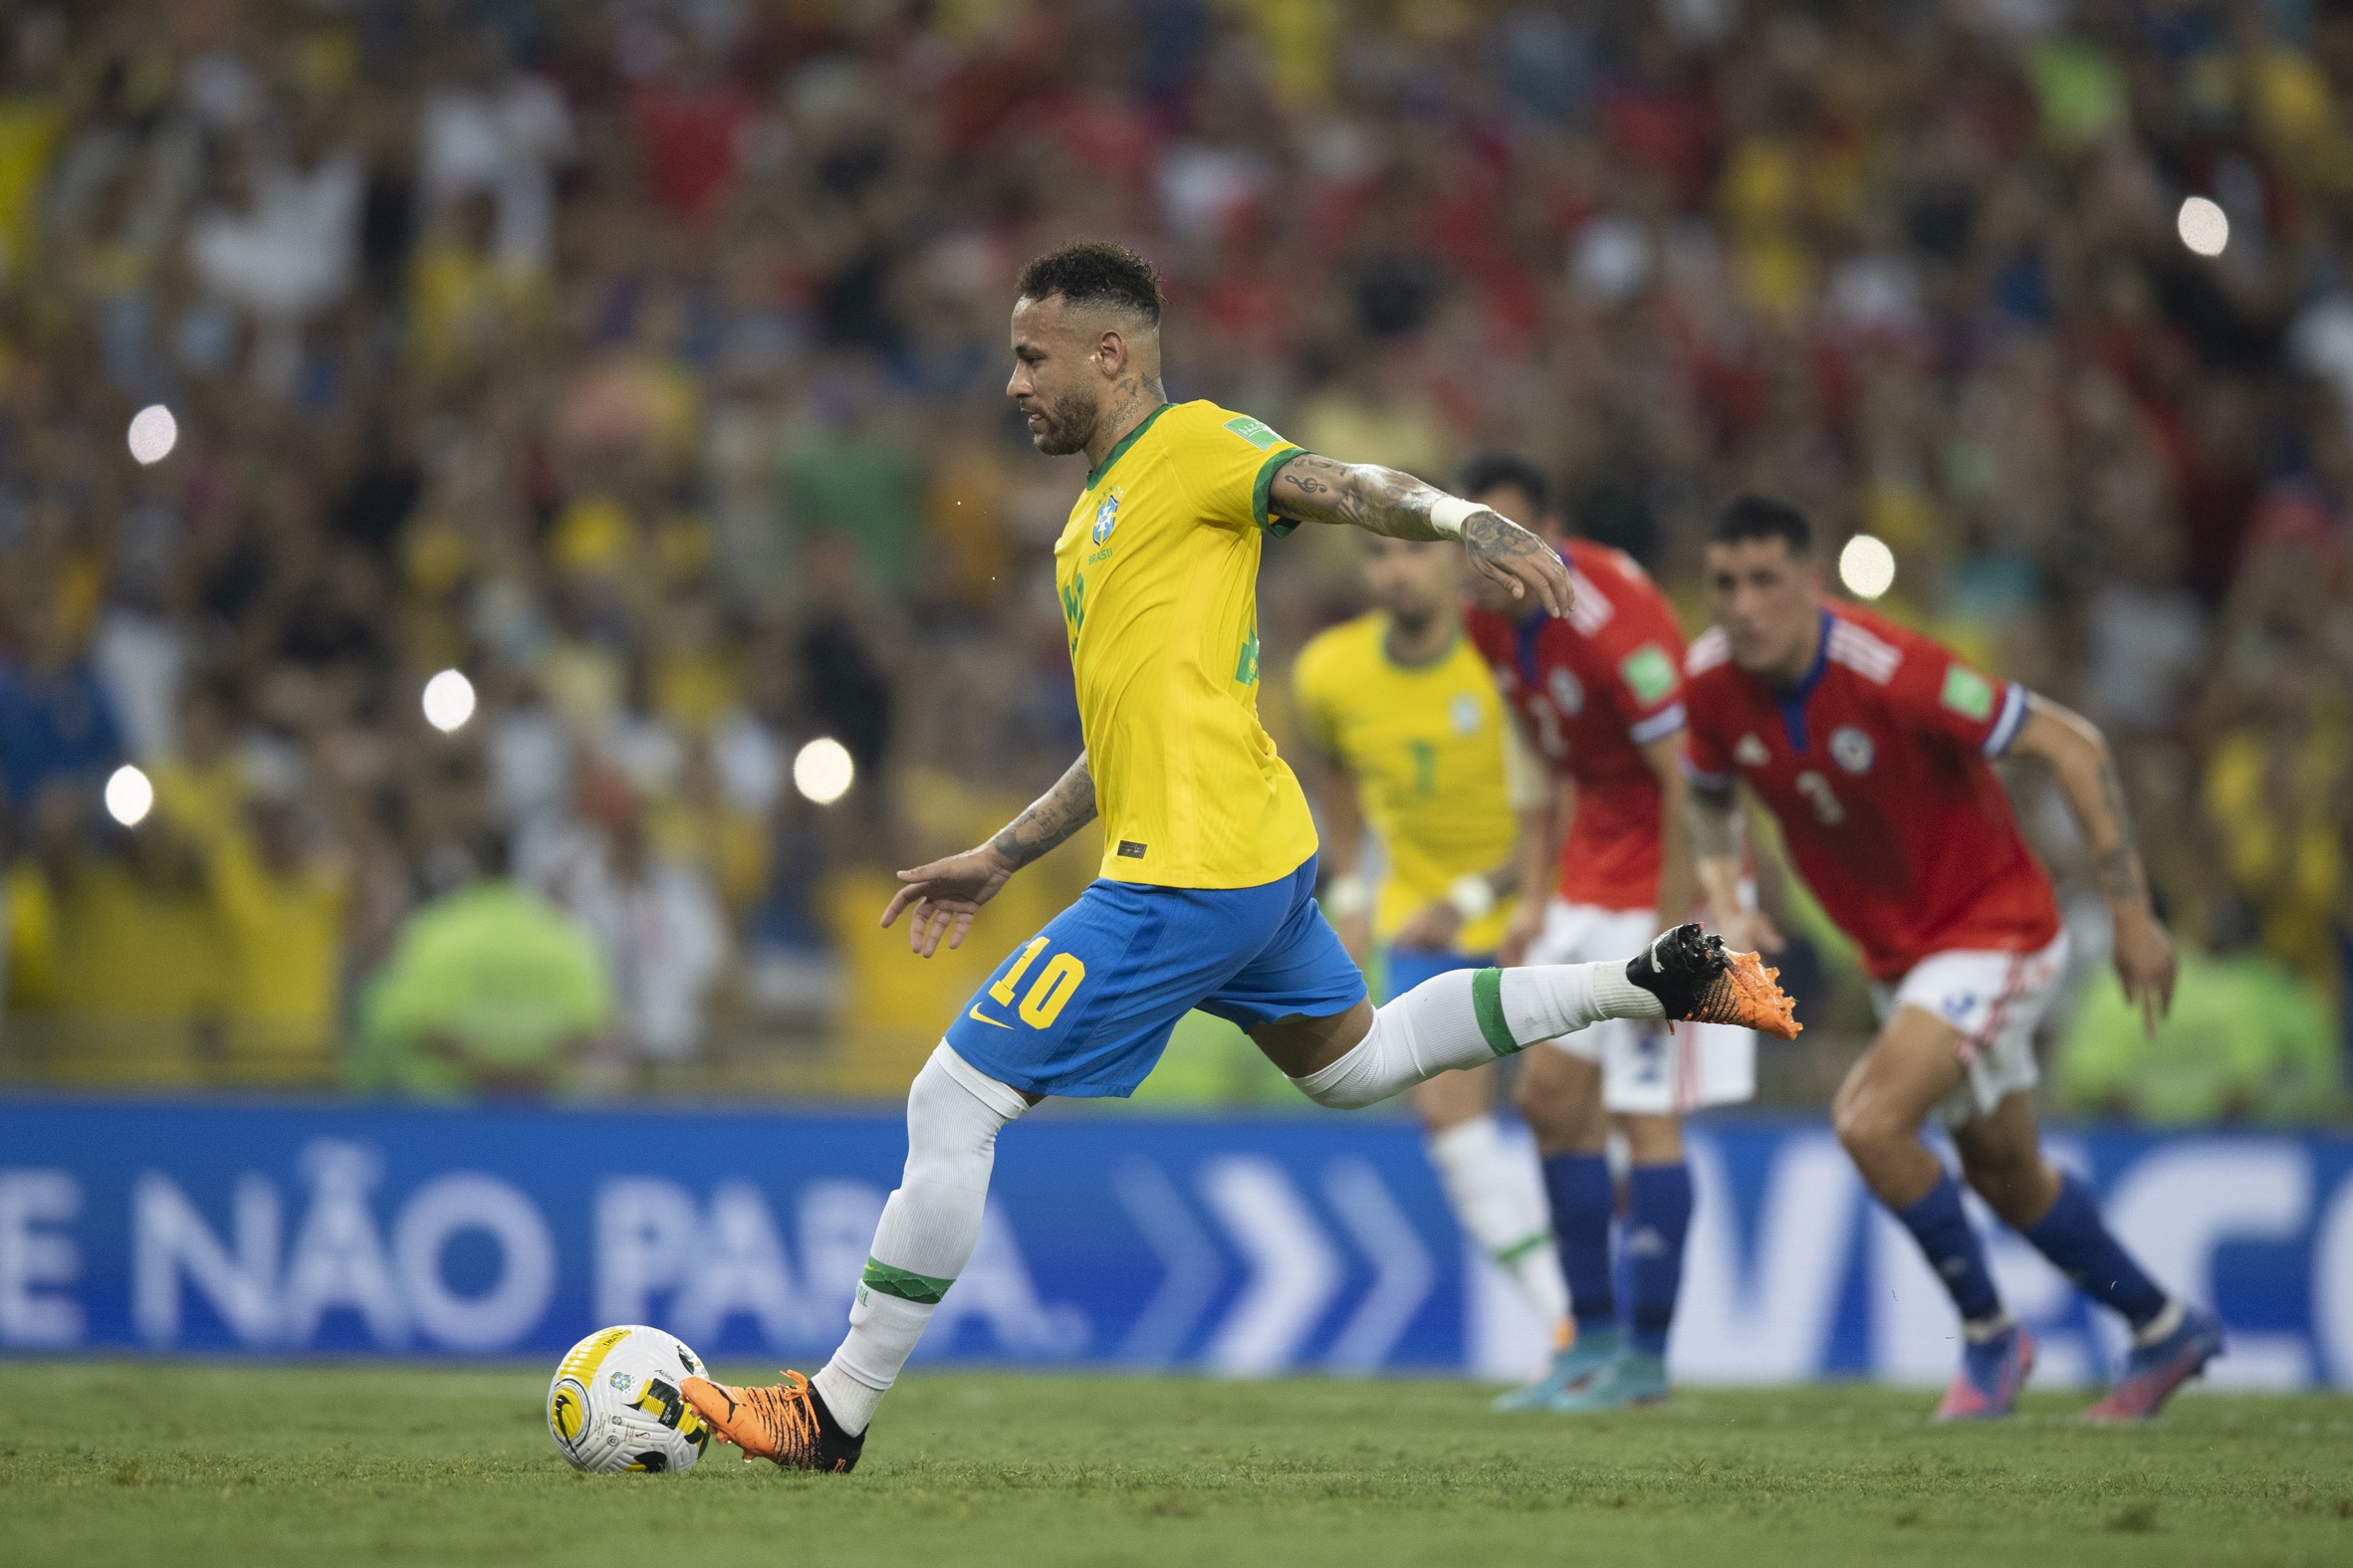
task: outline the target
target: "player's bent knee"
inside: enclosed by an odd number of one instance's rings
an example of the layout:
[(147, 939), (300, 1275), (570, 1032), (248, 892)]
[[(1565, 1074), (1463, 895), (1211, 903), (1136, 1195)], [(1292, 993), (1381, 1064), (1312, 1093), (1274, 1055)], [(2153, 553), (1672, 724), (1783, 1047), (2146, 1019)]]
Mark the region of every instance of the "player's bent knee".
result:
[(950, 1186), (972, 1186), (977, 1166), (979, 1184), (985, 1187), (998, 1132), (1027, 1108), (1025, 1096), (967, 1064), (944, 1043), (937, 1047), (911, 1084), (908, 1097), (908, 1154), (901, 1184), (911, 1186), (929, 1182)]
[(1918, 1129), (1903, 1124), (1867, 1093), (1842, 1093), (1833, 1102), (1831, 1114), (1832, 1129), (1840, 1144), (1853, 1156), (1862, 1157), (1916, 1137)]

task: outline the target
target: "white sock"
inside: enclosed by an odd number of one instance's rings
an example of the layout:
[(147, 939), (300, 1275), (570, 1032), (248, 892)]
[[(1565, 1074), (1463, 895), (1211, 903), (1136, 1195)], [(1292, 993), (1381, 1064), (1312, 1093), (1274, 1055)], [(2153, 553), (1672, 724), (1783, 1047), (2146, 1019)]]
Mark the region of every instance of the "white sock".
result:
[(1656, 997), (1625, 979), (1625, 961), (1506, 969), (1459, 970), (1436, 976), (1379, 1008), (1365, 1037), (1338, 1061), (1293, 1082), (1317, 1103), (1351, 1110), (1376, 1103), (1443, 1071), (1478, 1065), (1541, 1041), (1571, 1034), (1607, 1017), (1662, 1018), (1665, 1010)]
[(998, 1132), (1029, 1108), (1021, 1093), (970, 1066), (942, 1041), (912, 1083), (908, 1100), (908, 1153), (900, 1186), (887, 1200), (849, 1316), (849, 1333), (812, 1382), (836, 1422), (852, 1436), (864, 1431), (883, 1395), (895, 1380), (946, 1290), (967, 1262), (979, 1235)]
[(1459, 1225), (1510, 1276), (1547, 1329), (1561, 1320), (1569, 1310), (1566, 1290), (1550, 1229), (1548, 1210), (1539, 1172), (1532, 1160), (1507, 1146), (1493, 1115), (1482, 1115), (1428, 1136), (1426, 1148)]

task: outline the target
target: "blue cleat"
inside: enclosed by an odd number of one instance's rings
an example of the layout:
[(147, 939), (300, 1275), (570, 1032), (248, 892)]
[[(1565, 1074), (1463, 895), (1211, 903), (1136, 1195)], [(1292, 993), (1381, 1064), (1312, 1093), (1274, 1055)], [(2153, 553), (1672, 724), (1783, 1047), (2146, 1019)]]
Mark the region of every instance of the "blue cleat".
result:
[(1934, 1416), (1940, 1422), (1999, 1420), (2013, 1414), (2018, 1396), (2035, 1363), (2035, 1343), (2030, 1332), (2014, 1324), (1985, 1342), (1967, 1345), (1961, 1367)]
[(1578, 1414), (1616, 1411), (1661, 1403), (1670, 1396), (1663, 1356), (1627, 1348), (1579, 1387), (1566, 1390), (1544, 1408), (1557, 1413)]
[(1578, 1332), (1569, 1344), (1556, 1352), (1544, 1374), (1533, 1381), (1496, 1398), (1493, 1408), (1501, 1413), (1554, 1409), (1554, 1402), (1565, 1393), (1586, 1383), (1612, 1362), (1622, 1343), (1622, 1330), (1614, 1325)]
[(2184, 1383), (2202, 1374), (2210, 1361), (2225, 1353), (2226, 1338), (2222, 1322), (2211, 1312), (2184, 1303), (2178, 1323), (2172, 1331), (2149, 1346), (2135, 1348), (2128, 1357), (2124, 1376), (2111, 1395), (2081, 1413), (2083, 1422), (2102, 1424), (2146, 1420), (2155, 1417), (2168, 1398)]

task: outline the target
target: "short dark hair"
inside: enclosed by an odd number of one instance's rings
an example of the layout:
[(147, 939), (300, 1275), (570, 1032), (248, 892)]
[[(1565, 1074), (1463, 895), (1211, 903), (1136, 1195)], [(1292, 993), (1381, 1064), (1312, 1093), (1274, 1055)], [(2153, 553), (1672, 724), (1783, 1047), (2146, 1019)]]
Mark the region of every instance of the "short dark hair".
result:
[(1086, 241), (1068, 245), (1031, 260), (1022, 270), (1017, 284), (1020, 297), (1041, 301), (1058, 295), (1070, 305), (1105, 305), (1135, 313), (1157, 328), (1164, 303), (1158, 276), (1148, 261), (1127, 247), (1109, 241)]
[(1803, 556), (1811, 550), (1811, 529), (1804, 515), (1796, 508), (1772, 497), (1751, 494), (1736, 499), (1721, 512), (1710, 531), (1710, 543), (1726, 545), (1771, 539), (1783, 540), (1791, 556)]
[(1488, 450), (1474, 456), (1463, 465), (1458, 476), (1459, 493), (1466, 499), (1474, 498), (1490, 490), (1507, 486), (1519, 490), (1528, 496), (1540, 515), (1551, 511), (1550, 482), (1544, 470), (1531, 461), (1515, 453)]

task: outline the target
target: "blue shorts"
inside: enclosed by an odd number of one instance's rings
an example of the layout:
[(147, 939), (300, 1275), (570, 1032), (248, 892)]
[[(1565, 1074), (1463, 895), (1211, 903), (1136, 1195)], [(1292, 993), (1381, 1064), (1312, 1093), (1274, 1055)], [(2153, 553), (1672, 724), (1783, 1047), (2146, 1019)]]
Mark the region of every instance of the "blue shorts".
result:
[(1457, 970), (1492, 967), (1496, 961), (1493, 955), (1467, 955), (1446, 951), (1391, 946), (1381, 952), (1382, 982), (1379, 989), (1383, 1004), (1403, 995), (1431, 978)]
[(1312, 855), (1291, 875), (1260, 887), (1225, 890), (1179, 889), (1097, 879), (1076, 901), (1005, 960), (946, 1032), (947, 1043), (964, 1059), (993, 1078), (1029, 1093), (1074, 1097), (1127, 1096), (1155, 1066), (1179, 1017), (1196, 1008), (1247, 1028), (1289, 1016), (1324, 1016), (1346, 1010), (1367, 996), (1364, 980), (1313, 901), (1317, 859)]

